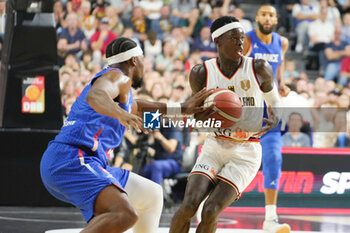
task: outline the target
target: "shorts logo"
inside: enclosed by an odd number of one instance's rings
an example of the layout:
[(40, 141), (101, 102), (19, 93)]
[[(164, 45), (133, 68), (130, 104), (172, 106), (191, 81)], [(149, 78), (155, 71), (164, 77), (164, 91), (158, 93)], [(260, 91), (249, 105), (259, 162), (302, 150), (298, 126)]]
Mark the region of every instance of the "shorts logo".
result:
[(144, 112), (143, 115), (143, 128), (146, 129), (160, 129), (161, 120), (160, 115), (161, 117), (161, 114), (158, 109), (156, 112)]
[(210, 167), (208, 165), (202, 164), (196, 164), (195, 168), (198, 169), (203, 169), (209, 171)]

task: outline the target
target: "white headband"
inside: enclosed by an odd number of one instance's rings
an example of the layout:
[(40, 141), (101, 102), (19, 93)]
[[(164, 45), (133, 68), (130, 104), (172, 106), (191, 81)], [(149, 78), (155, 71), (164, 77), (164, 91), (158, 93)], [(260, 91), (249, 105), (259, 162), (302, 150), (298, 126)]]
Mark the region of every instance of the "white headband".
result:
[(243, 27), (240, 22), (234, 22), (227, 24), (219, 28), (212, 33), (212, 39), (214, 42), (214, 39), (220, 36), (226, 32), (233, 29), (240, 28), (244, 31)]
[(123, 62), (128, 60), (133, 57), (141, 55), (143, 55), (143, 52), (139, 46), (136, 46), (136, 47), (121, 53), (115, 55), (107, 58), (107, 62), (109, 66), (110, 65)]

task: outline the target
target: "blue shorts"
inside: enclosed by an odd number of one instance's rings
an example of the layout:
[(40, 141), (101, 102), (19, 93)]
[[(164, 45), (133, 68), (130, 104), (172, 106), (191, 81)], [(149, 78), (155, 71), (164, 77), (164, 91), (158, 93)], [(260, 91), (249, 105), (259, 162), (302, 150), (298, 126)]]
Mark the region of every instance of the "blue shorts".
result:
[(262, 167), (264, 178), (264, 188), (273, 189), (277, 190), (278, 188), (279, 179), (281, 174), (282, 158), (281, 148), (283, 144), (282, 136), (280, 131), (270, 131), (261, 138), (262, 154)]
[(94, 216), (94, 206), (95, 200), (100, 192), (107, 186), (114, 185), (125, 193), (124, 188), (129, 176), (129, 171), (123, 169), (110, 167), (98, 158), (74, 146), (55, 142), (51, 142), (44, 154), (41, 161), (40, 168), (42, 180), (45, 186), (50, 193), (57, 198), (65, 202), (71, 203), (80, 209), (84, 217), (87, 222)]

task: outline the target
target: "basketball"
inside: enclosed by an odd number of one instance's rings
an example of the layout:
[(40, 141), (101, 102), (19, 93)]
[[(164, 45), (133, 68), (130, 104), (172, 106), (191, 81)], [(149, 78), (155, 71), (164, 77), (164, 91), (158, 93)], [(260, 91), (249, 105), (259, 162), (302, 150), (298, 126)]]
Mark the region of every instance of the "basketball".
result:
[(211, 118), (222, 121), (221, 128), (227, 128), (232, 127), (235, 123), (239, 121), (242, 114), (242, 104), (238, 96), (233, 91), (223, 88), (217, 88), (215, 92), (208, 97), (204, 102), (204, 106), (210, 106), (214, 101), (215, 105), (213, 109), (217, 111), (214, 115), (211, 115)]

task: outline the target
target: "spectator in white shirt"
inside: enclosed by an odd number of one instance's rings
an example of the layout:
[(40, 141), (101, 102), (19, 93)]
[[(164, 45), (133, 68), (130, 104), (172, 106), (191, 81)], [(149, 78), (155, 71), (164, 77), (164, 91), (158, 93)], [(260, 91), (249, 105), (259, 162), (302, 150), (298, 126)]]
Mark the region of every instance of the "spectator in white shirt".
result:
[(310, 4), (310, 0), (301, 0), (301, 4), (295, 4), (293, 7), (292, 14), (296, 21), (295, 23), (296, 25), (297, 40), (297, 44), (295, 50), (295, 51), (299, 53), (303, 51), (303, 48), (307, 47), (308, 40), (307, 35), (307, 33), (308, 27), (310, 23), (318, 18), (318, 11), (317, 7), (313, 6)]

